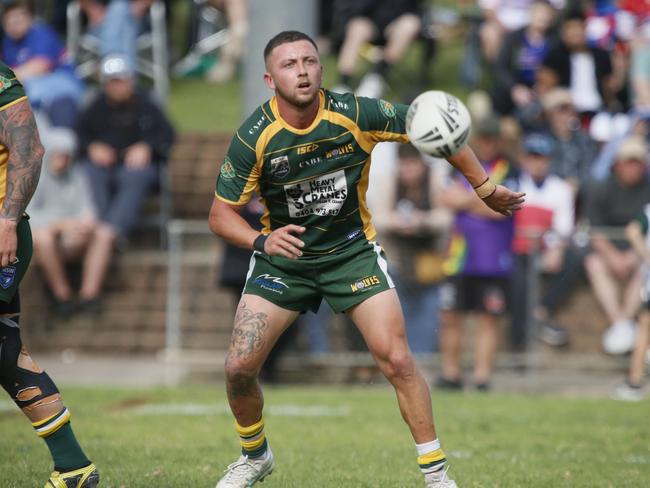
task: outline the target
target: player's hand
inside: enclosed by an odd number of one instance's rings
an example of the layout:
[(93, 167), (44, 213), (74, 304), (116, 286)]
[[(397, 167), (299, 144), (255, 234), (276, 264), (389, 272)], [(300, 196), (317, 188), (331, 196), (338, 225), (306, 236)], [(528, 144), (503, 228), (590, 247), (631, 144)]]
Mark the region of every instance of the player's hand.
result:
[(272, 231), (269, 235), (264, 244), (264, 252), (269, 255), (274, 256), (282, 256), (291, 259), (296, 259), (303, 254), (301, 250), (304, 246), (304, 242), (292, 234), (300, 235), (305, 232), (305, 228), (294, 224), (290, 224)]
[(514, 192), (507, 188), (501, 185), (497, 185), (495, 192), (491, 195), (483, 200), (489, 208), (505, 216), (511, 216), (513, 211), (519, 210), (524, 202), (525, 193), (521, 192)]
[(5, 267), (16, 262), (17, 240), (17, 235), (16, 230), (17, 226), (17, 222), (14, 220), (4, 218), (0, 218), (0, 267)]

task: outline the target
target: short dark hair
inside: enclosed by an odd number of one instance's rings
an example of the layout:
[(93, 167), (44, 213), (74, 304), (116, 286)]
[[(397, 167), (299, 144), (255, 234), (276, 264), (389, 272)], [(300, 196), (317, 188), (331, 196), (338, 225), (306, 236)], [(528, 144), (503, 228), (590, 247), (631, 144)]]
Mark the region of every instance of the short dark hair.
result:
[(33, 4), (33, 0), (6, 0), (1, 2), (0, 3), (0, 9), (1, 11), (0, 16), (4, 17), (5, 14), (13, 10), (21, 9), (25, 9), (30, 15), (34, 15)]
[(306, 34), (302, 32), (293, 30), (283, 31), (269, 40), (264, 50), (264, 61), (266, 62), (274, 48), (282, 44), (305, 40), (311, 43), (318, 53), (318, 48), (314, 40)]

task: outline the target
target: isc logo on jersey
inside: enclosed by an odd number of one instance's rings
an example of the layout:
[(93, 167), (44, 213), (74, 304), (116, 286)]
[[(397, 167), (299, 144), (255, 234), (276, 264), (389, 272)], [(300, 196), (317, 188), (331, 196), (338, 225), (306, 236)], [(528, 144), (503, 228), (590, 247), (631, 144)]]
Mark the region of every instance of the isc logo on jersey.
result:
[(297, 148), (297, 153), (298, 155), (302, 155), (310, 153), (314, 151), (319, 148), (318, 144), (313, 143), (307, 145), (301, 146)]

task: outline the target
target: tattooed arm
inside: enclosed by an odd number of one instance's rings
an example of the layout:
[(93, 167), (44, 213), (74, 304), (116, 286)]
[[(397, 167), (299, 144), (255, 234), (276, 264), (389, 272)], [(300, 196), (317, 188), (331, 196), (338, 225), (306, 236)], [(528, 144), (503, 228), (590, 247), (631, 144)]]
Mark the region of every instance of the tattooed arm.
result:
[(8, 154), (6, 177), (6, 193), (3, 205), (0, 211), (0, 266), (3, 267), (15, 261), (17, 245), (16, 227), (36, 188), (40, 175), (43, 153), (43, 149), (29, 102), (25, 99), (5, 109), (0, 111), (0, 143), (7, 148)]

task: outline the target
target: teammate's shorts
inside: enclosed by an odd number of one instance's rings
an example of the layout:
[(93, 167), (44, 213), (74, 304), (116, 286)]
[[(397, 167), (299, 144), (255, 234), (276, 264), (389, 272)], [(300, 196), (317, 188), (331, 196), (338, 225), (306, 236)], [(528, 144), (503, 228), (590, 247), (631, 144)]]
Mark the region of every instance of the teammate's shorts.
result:
[(478, 311), (496, 315), (503, 315), (507, 309), (507, 302), (509, 281), (505, 278), (472, 276), (455, 276), (450, 278), (441, 285), (439, 293), (441, 310), (452, 311)]
[[(4, 267), (0, 268), (0, 309), (6, 304), (11, 304), (12, 300), (18, 289), (19, 285), (27, 270), (32, 256), (32, 238), (28, 218), (22, 218), (17, 226), (17, 238), (18, 242), (17, 253), (17, 261)], [(18, 311), (11, 310), (12, 314)], [(8, 313), (0, 311), (0, 313)]]
[(394, 287), (393, 282), (387, 271), (387, 264), (383, 250), (376, 242), (360, 239), (341, 251), (322, 256), (311, 256), (293, 260), (277, 256), (271, 256), (255, 251), (251, 258), (244, 293), (260, 296), (285, 309), (302, 312), (309, 310), (317, 312), (323, 297), (335, 312), (342, 312), (378, 293)]

